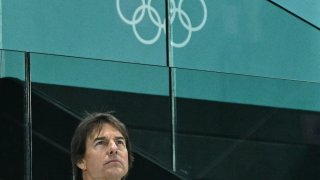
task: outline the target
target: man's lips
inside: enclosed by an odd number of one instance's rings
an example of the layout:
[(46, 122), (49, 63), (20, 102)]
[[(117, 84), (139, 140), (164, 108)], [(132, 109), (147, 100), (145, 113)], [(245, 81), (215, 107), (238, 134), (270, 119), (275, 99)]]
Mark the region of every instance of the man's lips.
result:
[(106, 161), (105, 165), (106, 164), (117, 163), (121, 163), (121, 161), (116, 159), (114, 159), (112, 160)]

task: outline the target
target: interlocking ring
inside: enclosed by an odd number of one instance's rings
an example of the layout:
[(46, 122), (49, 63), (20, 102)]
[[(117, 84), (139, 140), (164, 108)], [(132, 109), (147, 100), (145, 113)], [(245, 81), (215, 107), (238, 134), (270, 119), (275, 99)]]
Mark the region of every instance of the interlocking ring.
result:
[[(131, 19), (126, 18), (122, 13), (120, 6), (120, 0), (117, 0), (116, 3), (117, 11), (121, 19), (127, 24), (132, 26), (132, 29), (136, 37), (141, 43), (146, 44), (152, 44), (156, 42), (160, 38), (162, 29), (165, 34), (166, 32), (166, 20), (161, 21), (161, 18), (158, 12), (151, 4), (151, 0), (145, 1), (147, 0), (141, 0), (141, 5), (136, 8)], [(199, 0), (202, 6), (203, 10), (203, 18), (200, 24), (196, 26), (193, 26), (189, 16), (182, 8), (183, 0), (179, 1), (178, 5), (177, 7), (174, 0), (170, 0), (170, 18), (169, 20), (172, 25), (175, 20), (177, 16), (182, 25), (188, 32), (186, 38), (181, 42), (177, 43), (172, 40), (170, 44), (174, 47), (179, 48), (186, 46), (190, 40), (193, 32), (201, 30), (205, 24), (207, 19), (207, 8), (204, 0)], [(136, 27), (144, 18), (145, 14), (147, 14), (152, 22), (157, 28), (157, 32), (154, 37), (150, 39), (146, 39), (141, 36), (138, 31)]]

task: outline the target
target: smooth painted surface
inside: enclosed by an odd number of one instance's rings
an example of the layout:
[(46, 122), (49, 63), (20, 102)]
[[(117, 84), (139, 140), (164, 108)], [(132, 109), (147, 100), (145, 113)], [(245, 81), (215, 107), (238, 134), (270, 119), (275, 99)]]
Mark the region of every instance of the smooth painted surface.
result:
[(302, 0), (304, 1), (298, 0), (289, 0), (291, 1), (285, 0), (270, 0), (276, 3), (285, 9), (293, 13), (312, 24), (320, 28), (320, 1), (318, 0)]
[[(172, 48), (173, 60), (174, 66), (178, 68), (184, 68), (249, 75), (316, 82), (320, 82), (320, 34), (319, 30), (301, 20), (268, 1), (251, 1), (241, 0), (237, 1), (229, 0), (216, 0), (214, 1), (205, 1), (208, 12), (206, 22), (202, 29), (192, 34), (192, 38), (188, 45), (182, 48)], [(200, 3), (189, 3), (186, 1), (182, 6), (184, 10), (190, 17), (192, 24), (196, 25), (200, 23), (203, 12)], [(180, 23), (172, 26), (173, 38), (178, 38), (187, 32)]]
[[(165, 35), (162, 28), (158, 39), (153, 44), (147, 45), (140, 42), (133, 33), (137, 31), (142, 38), (151, 40), (158, 32), (157, 26), (153, 24), (147, 13), (146, 9), (141, 8), (142, 7), (141, 1), (123, 1), (119, 0), (119, 8), (117, 9), (117, 0), (111, 1), (97, 0), (93, 2), (84, 0), (54, 1), (48, 0), (31, 0), (27, 1), (11, 0), (2, 0), (2, 21), (3, 27), (2, 31), (3, 43), (2, 48), (7, 49), (55, 54), (82, 57), (140, 63), (158, 65), (166, 65), (165, 39)], [(157, 17), (163, 21), (164, 17), (164, 1), (154, 1), (151, 5), (155, 8), (153, 13), (157, 13)], [(125, 20), (131, 20), (135, 22), (134, 25), (127, 24)], [(144, 16), (140, 16), (144, 11)]]
[(0, 77), (9, 77), (16, 78), (23, 81), (25, 80), (25, 64), (24, 53), (22, 52), (13, 51), (1, 50), (0, 53), (1, 53), (0, 66)]
[(123, 92), (129, 92), (146, 94), (161, 95), (167, 96), (169, 94), (168, 81), (168, 69), (164, 67), (143, 65), (115, 62), (87, 59), (76, 58), (37, 54), (31, 54), (31, 72), (32, 82), (59, 85), (90, 88), (104, 90), (111, 90)]
[(3, 18), (2, 9), (2, 0), (0, 0), (0, 48), (3, 48), (2, 37), (2, 28), (3, 30), (2, 25), (2, 16)]

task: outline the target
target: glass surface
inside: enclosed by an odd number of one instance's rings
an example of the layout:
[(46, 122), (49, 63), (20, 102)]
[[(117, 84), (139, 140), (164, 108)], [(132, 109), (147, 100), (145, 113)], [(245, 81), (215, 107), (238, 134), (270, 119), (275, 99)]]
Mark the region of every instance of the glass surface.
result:
[(214, 101), (248, 104), (273, 107), (296, 109), (315, 111), (320, 111), (320, 96), (319, 92), (320, 84), (315, 82), (310, 82), (290, 80), (281, 79), (250, 76), (233, 74), (229, 74), (217, 72), (201, 71), (181, 69), (177, 69), (176, 82), (176, 92), (178, 97)]
[[(181, 176), (192, 179), (215, 179), (236, 180), (240, 177), (247, 179), (277, 179), (281, 180), (288, 179), (315, 179), (320, 178), (318, 171), (320, 164), (320, 137), (319, 133), (320, 123), (319, 95), (320, 83), (315, 83), (275, 79), (202, 71), (175, 69), (176, 91), (177, 141), (176, 145), (177, 171)], [(289, 91), (284, 91), (284, 87), (288, 88)], [(271, 105), (264, 102), (272, 102)]]
[[(134, 151), (166, 169), (171, 169), (172, 160), (171, 130), (170, 109), (168, 79), (168, 71), (166, 67), (124, 63), (100, 60), (38, 54), (31, 54), (31, 58), (33, 101), (33, 123), (34, 131), (44, 143), (52, 145), (56, 150), (60, 149), (60, 153), (67, 156), (69, 151), (69, 142), (76, 126), (83, 115), (87, 112), (103, 112), (113, 110), (115, 111), (115, 115), (127, 125), (132, 141)], [(44, 174), (37, 177), (45, 177), (45, 173), (41, 169), (46, 162), (42, 162), (41, 166), (33, 168), (35, 174)], [(35, 145), (34, 152), (39, 151), (38, 159), (41, 160), (40, 156), (44, 156), (41, 146)]]
[(319, 131), (320, 123), (320, 76), (319, 72), (320, 54), (320, 37), (319, 30), (313, 25), (296, 17), (270, 1), (221, 0), (209, 1), (168, 1), (170, 18), (170, 57), (169, 61), (173, 68), (172, 75), (175, 100), (176, 144), (176, 172), (186, 179), (204, 179), (237, 180), (241, 177), (254, 180), (259, 179), (319, 179), (318, 169), (320, 162), (320, 139)]
[(0, 144), (1, 148), (0, 153), (0, 157), (1, 161), (0, 166), (1, 172), (0, 179), (23, 179), (25, 174), (25, 168), (24, 164), (25, 154), (25, 140), (24, 136), (25, 110), (25, 94), (24, 90), (25, 86), (25, 69), (24, 52), (1, 50), (0, 61), (0, 134)]

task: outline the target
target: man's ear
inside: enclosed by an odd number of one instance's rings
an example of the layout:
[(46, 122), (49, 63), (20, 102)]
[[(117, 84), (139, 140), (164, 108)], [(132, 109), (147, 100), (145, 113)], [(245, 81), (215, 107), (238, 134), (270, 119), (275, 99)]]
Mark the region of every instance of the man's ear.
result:
[(85, 171), (87, 169), (86, 166), (86, 161), (82, 159), (80, 160), (78, 160), (77, 164), (76, 164), (78, 168), (79, 168), (83, 171)]

